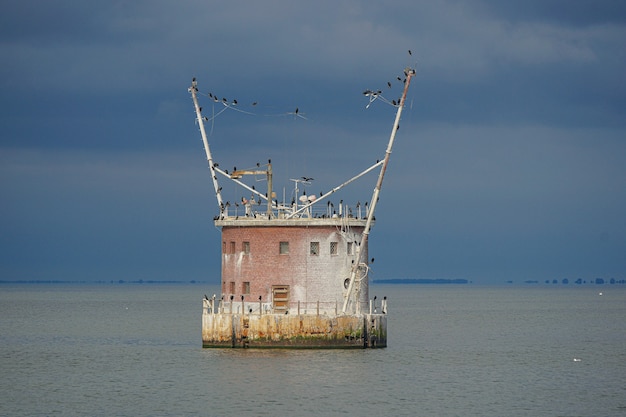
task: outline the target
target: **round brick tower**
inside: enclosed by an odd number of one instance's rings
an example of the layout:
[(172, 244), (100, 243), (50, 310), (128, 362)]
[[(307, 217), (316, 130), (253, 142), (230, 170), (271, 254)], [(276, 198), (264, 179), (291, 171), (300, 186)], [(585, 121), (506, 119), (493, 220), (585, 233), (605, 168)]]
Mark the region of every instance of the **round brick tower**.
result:
[[(363, 259), (367, 259), (367, 247), (358, 247), (366, 220), (346, 217), (324, 218), (278, 219), (237, 218), (216, 219), (215, 224), (222, 229), (222, 294), (228, 299), (231, 295), (236, 301), (256, 302), (260, 300), (266, 311), (293, 311), (310, 312), (318, 309), (335, 313), (341, 308), (348, 291), (352, 269), (358, 258), (358, 251), (365, 251)], [(358, 308), (365, 309), (368, 298), (368, 286), (367, 279), (360, 280), (361, 276), (356, 276), (354, 300), (358, 300)], [(363, 265), (363, 272), (367, 270), (367, 265)]]

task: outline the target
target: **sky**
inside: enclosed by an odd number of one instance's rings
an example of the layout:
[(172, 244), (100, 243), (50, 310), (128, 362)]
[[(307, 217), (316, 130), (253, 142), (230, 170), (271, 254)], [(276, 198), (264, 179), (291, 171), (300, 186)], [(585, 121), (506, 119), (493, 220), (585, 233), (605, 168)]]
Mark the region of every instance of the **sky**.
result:
[[(222, 168), (249, 167), (272, 158), (277, 194), (291, 198), (294, 177), (315, 177), (305, 192), (326, 192), (383, 158), (396, 110), (381, 99), (369, 104), (364, 89), (381, 90), (388, 100), (399, 98), (402, 86), (396, 79), (407, 66), (415, 69), (370, 236), (371, 278), (463, 278), (479, 283), (532, 280), (626, 278), (626, 2), (605, 0), (453, 1), (210, 1), (113, 1), (101, 2), (0, 0), (0, 281), (41, 280), (190, 280), (220, 282), (220, 232), (211, 221), (218, 209), (188, 87), (196, 76), (204, 115), (213, 118), (206, 126), (213, 155)], [(370, 199), (376, 177), (370, 175), (352, 184), (342, 197), (350, 204)], [(239, 102), (236, 110), (211, 101), (208, 92)], [(222, 179), (226, 197), (237, 201), (242, 192)]]

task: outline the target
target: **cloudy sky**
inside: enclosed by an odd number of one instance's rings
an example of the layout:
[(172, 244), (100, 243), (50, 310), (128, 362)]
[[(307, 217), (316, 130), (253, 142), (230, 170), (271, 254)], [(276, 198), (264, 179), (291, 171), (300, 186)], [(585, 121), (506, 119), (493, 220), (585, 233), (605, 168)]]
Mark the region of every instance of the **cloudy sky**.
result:
[[(0, 280), (220, 280), (220, 234), (211, 221), (218, 211), (188, 88), (196, 76), (204, 115), (210, 116), (225, 108), (206, 97), (209, 92), (238, 101), (239, 111), (227, 109), (207, 125), (214, 156), (222, 168), (249, 167), (272, 158), (279, 197), (292, 193), (289, 177), (315, 177), (309, 192), (327, 191), (383, 157), (396, 109), (379, 99), (368, 108), (364, 89), (380, 89), (391, 101), (401, 95), (397, 78), (408, 65), (416, 69), (379, 204), (370, 242), (374, 278), (465, 278), (478, 282), (560, 279), (626, 278), (626, 3), (621, 1), (531, 0), (522, 2), (482, 1), (254, 1), (111, 1), (101, 2), (2, 0), (0, 4), (0, 202)], [(369, 200), (375, 179), (368, 176), (345, 193), (350, 202)], [(232, 199), (241, 198), (237, 188), (224, 184)], [(292, 115), (296, 107), (305, 118)]]

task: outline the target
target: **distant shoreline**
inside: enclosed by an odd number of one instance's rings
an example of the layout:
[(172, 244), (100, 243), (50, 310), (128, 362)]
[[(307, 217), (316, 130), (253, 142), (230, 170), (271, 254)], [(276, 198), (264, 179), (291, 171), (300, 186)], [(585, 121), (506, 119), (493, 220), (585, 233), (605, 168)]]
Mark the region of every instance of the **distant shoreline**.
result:
[[(393, 278), (389, 279), (373, 279), (370, 283), (374, 285), (388, 284), (401, 285), (405, 284), (412, 285), (511, 285), (538, 286), (548, 286), (552, 287), (563, 286), (609, 285), (622, 285), (626, 284), (626, 280), (620, 279), (613, 279), (607, 280), (599, 278), (588, 280), (578, 279), (574, 281), (564, 280), (560, 281), (552, 280), (528, 280), (516, 282), (510, 280), (501, 282), (477, 283), (467, 279), (420, 278)], [(219, 282), (192, 280), (96, 280), (92, 281), (86, 280), (0, 280), (0, 285), (220, 285)]]
[(143, 285), (147, 284), (152, 285), (171, 285), (192, 284), (190, 285), (198, 284), (219, 285), (219, 283), (212, 283), (208, 281), (203, 281), (191, 280), (187, 281), (177, 280), (135, 280), (131, 281), (121, 280), (98, 280), (94, 281), (76, 280), (0, 280), (0, 285), (13, 284), (23, 284), (46, 285), (66, 285), (70, 284), (75, 285), (79, 284), (90, 285)]
[(387, 279), (373, 280), (372, 283), (375, 284), (466, 284), (471, 283), (466, 279), (424, 279), (426, 278), (418, 279), (413, 278), (409, 279), (397, 279)]

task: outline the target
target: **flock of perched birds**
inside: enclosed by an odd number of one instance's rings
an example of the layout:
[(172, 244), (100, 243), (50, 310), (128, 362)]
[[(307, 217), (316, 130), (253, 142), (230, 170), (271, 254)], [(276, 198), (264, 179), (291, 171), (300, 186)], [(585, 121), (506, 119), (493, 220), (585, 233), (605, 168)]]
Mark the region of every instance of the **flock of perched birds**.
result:
[[(255, 113), (238, 108), (239, 102), (237, 99), (230, 100), (225, 97), (220, 99), (218, 95), (212, 92), (208, 92), (207, 96), (215, 103), (220, 103), (225, 107), (220, 111), (209, 118), (205, 116), (202, 118), (206, 121), (212, 121), (223, 112), (228, 109), (236, 110), (243, 113), (255, 115)], [(379, 99), (387, 104), (397, 107), (401, 105), (401, 98), (390, 100), (384, 97), (382, 90), (373, 90), (367, 89), (362, 93), (369, 98), (369, 102), (366, 106), (368, 109), (372, 102)], [(294, 111), (278, 114), (281, 115), (292, 115), (295, 117), (306, 119), (306, 118), (297, 106)], [(403, 77), (397, 75), (396, 80), (402, 83), (405, 83), (408, 75), (405, 69)], [(390, 89), (394, 86), (391, 81), (387, 81), (387, 88)], [(256, 107), (260, 102), (254, 100), (251, 104), (252, 107)], [(408, 52), (409, 56), (412, 56), (412, 52), (409, 48)], [(195, 88), (196, 77), (193, 78), (194, 88)], [(198, 92), (197, 87), (195, 92)]]

